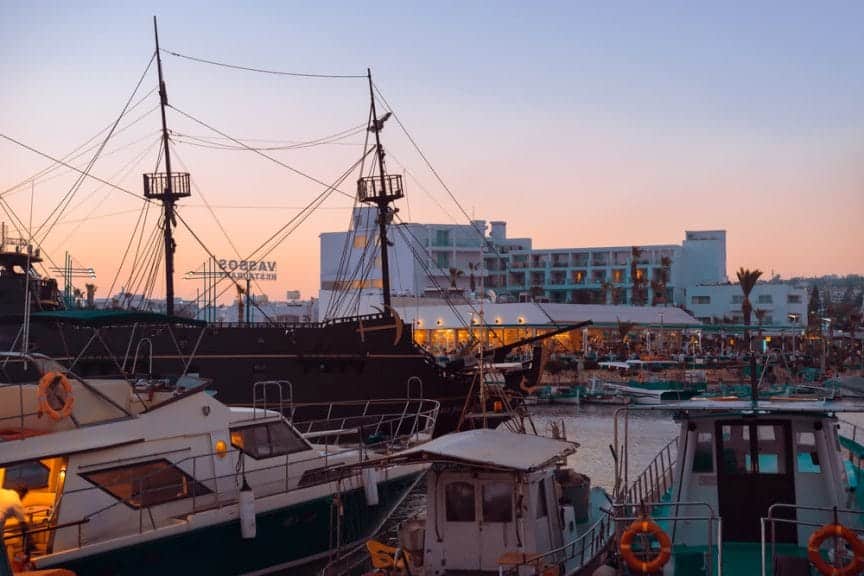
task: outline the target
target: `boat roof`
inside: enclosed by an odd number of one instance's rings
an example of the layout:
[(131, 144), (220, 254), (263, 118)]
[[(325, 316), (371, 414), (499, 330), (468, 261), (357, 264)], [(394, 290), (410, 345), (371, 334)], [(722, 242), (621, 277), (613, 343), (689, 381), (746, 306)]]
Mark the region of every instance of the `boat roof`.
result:
[(553, 439), (548, 437), (497, 430), (479, 429), (450, 434), (441, 437), (401, 453), (398, 458), (414, 461), (445, 461), (482, 467), (499, 468), (528, 472), (546, 467), (560, 459), (576, 453), (577, 443)]
[(669, 402), (657, 405), (642, 405), (629, 409), (644, 410), (659, 410), (694, 413), (725, 413), (736, 412), (744, 414), (760, 414), (775, 413), (798, 414), (812, 414), (816, 413), (825, 414), (864, 412), (864, 398), (853, 398), (817, 399), (790, 397), (780, 397), (769, 399), (761, 399), (754, 405), (750, 399), (730, 399), (696, 398), (690, 400), (678, 402)]

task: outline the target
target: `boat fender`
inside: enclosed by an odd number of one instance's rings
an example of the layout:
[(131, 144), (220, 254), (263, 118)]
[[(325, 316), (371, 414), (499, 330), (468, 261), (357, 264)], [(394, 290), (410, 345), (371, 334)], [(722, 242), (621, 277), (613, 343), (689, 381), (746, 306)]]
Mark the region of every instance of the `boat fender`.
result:
[(365, 494), (366, 502), (368, 506), (377, 506), (379, 503), (379, 492), (378, 488), (379, 476), (379, 471), (374, 468), (367, 468), (362, 470), (361, 475), (363, 485)]
[(244, 484), (239, 494), (239, 510), (241, 533), (242, 539), (255, 539), (257, 530), (256, 526), (255, 499), (253, 491), (246, 483), (244, 478)]

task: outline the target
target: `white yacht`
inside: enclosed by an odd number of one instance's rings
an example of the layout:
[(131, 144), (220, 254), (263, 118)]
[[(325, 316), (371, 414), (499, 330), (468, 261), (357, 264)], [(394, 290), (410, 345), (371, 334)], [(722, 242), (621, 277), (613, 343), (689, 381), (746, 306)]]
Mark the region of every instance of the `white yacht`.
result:
[[(289, 569), (369, 539), (423, 472), (423, 465), (369, 464), (373, 460), (430, 438), (439, 408), (435, 402), (410, 399), (394, 418), (373, 406), (365, 406), (363, 419), (353, 420), (342, 412), (334, 428), (318, 423), (314, 439), (305, 436), (278, 411), (260, 407), (230, 408), (198, 388), (136, 412), (129, 385), (121, 381), (86, 381), (71, 374), (47, 371), (49, 359), (20, 355), (7, 355), (0, 359), (0, 373), (9, 384), (0, 386), (0, 487), (29, 487), (23, 502), (29, 522), (26, 536), (14, 521), (7, 522), (4, 537), (10, 561), (19, 558), (26, 543), (32, 551), (30, 568), (64, 567), (79, 574), (148, 575), (163, 573), (258, 574)], [(364, 461), (366, 470), (349, 467)]]

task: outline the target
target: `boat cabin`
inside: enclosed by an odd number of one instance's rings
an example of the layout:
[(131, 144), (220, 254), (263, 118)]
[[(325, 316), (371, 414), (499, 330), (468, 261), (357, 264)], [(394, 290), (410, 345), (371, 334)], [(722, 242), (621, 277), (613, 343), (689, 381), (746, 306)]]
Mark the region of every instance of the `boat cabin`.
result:
[[(496, 430), (479, 429), (444, 436), (407, 452), (398, 459), (432, 463), (427, 479), (427, 505), (425, 525), (418, 529), (416, 521), (403, 525), (402, 540), (412, 562), (411, 574), (432, 575), (495, 573), (537, 573), (551, 565), (567, 566), (560, 574), (573, 573), (597, 554), (612, 528), (608, 522), (598, 522), (600, 504), (608, 501), (600, 488), (591, 489), (589, 478), (566, 467), (567, 457), (575, 453), (577, 444), (540, 436)], [(567, 555), (567, 545), (581, 541), (580, 554)], [(593, 537), (578, 540), (589, 532)]]
[[(770, 574), (798, 574), (790, 566), (806, 567), (808, 542), (818, 527), (838, 522), (854, 531), (864, 529), (863, 495), (857, 490), (860, 470), (848, 461), (841, 445), (839, 412), (864, 412), (864, 403), (790, 398), (753, 402), (742, 400), (696, 400), (664, 407), (675, 410), (681, 434), (648, 467), (629, 488), (623, 500), (632, 507), (618, 509), (635, 516), (648, 512), (671, 538), (673, 554), (664, 574), (707, 574), (706, 557), (716, 564), (721, 546), (724, 571), (750, 566), (740, 574), (758, 574), (763, 558)], [(779, 563), (776, 573), (769, 570), (774, 563)]]

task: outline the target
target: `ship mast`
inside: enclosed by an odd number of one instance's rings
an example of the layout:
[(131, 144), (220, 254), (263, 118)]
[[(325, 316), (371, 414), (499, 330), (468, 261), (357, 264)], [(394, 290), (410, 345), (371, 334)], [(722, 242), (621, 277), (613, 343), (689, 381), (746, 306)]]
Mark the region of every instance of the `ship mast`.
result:
[(163, 74), (156, 17), (153, 18), (159, 90), (162, 130), (162, 145), (165, 163), (165, 173), (144, 174), (144, 196), (149, 199), (156, 199), (162, 202), (164, 212), (163, 217), (163, 224), (166, 294), (166, 313), (169, 317), (174, 315), (174, 254), (176, 246), (172, 232), (172, 226), (176, 226), (176, 220), (174, 214), (174, 204), (180, 198), (190, 196), (190, 178), (188, 173), (172, 173), (169, 139), (166, 117), (167, 96)]
[(387, 227), (398, 209), (391, 209), (390, 204), (403, 197), (403, 191), (401, 175), (387, 175), (384, 160), (385, 153), (380, 138), (380, 132), (386, 119), (391, 115), (389, 113), (379, 119), (377, 115), (371, 69), (367, 69), (367, 73), (371, 102), (372, 122), (369, 129), (374, 133), (375, 137), (379, 171), (379, 176), (361, 177), (358, 181), (358, 193), (360, 201), (366, 203), (376, 204), (378, 208), (378, 214), (377, 221), (378, 225), (381, 261), (383, 302), (385, 310), (390, 311), (391, 301), (388, 249)]

